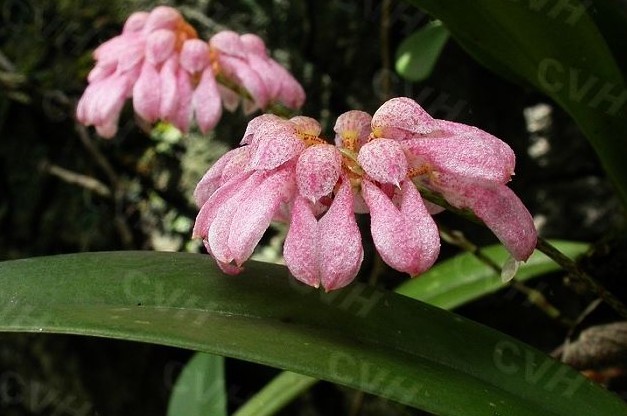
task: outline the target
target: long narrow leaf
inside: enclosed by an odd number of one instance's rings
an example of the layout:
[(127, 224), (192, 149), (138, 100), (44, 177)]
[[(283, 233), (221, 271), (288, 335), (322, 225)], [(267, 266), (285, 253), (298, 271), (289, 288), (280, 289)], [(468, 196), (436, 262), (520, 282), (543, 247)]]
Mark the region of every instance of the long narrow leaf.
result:
[(227, 400), (224, 373), (224, 357), (203, 353), (196, 353), (183, 369), (176, 382), (168, 404), (168, 411), (167, 416), (227, 416)]
[(232, 415), (235, 416), (268, 416), (273, 415), (296, 397), (305, 391), (318, 381), (317, 379), (300, 374), (287, 371), (283, 371), (270, 382), (257, 394), (249, 400)]
[[(445, 309), (452, 309), (480, 297), (506, 287), (502, 282), (500, 276), (490, 267), (469, 253), (464, 253), (437, 264), (431, 269), (419, 277), (407, 281), (397, 288), (396, 292)], [(527, 262), (521, 265), (516, 276), (518, 281), (525, 281), (560, 269), (560, 266), (541, 252), (536, 251)], [(560, 251), (568, 256), (575, 257), (588, 249), (589, 244), (565, 241), (550, 241)], [(502, 265), (509, 255), (501, 244), (487, 247), (481, 250), (483, 254), (498, 265)]]
[(613, 416), (627, 414), (627, 407), (616, 397), (550, 357), (508, 336), (445, 311), (397, 294), (378, 291), (362, 284), (354, 284), (340, 291), (327, 294), (294, 283), (282, 266), (251, 262), (246, 273), (236, 277), (222, 275), (208, 256), (176, 253), (138, 252), (90, 253), (0, 262), (0, 304), (3, 311), (0, 330), (64, 333), (109, 337), (169, 345), (247, 360), (277, 367), (342, 384), (441, 415), (478, 416), (497, 414), (513, 416), (559, 415), (570, 416), (583, 415)]
[[(473, 300), (506, 287), (502, 282), (500, 277), (490, 266), (479, 260), (472, 253), (464, 253), (439, 263), (418, 278), (407, 281), (399, 286), (395, 291), (409, 297), (446, 309), (452, 309)], [(516, 276), (519, 281), (526, 281), (560, 269), (556, 263), (540, 252), (536, 251), (529, 260), (520, 267)], [(279, 379), (291, 385), (305, 386), (301, 389), (280, 389), (282, 405), (287, 404), (312, 385), (310, 377), (283, 371), (276, 379), (278, 383)], [(276, 389), (268, 385), (261, 390), (241, 408), (246, 410), (253, 409), (261, 416), (273, 415), (278, 408), (268, 408), (260, 409), (256, 404), (274, 400), (277, 394)], [(568, 241), (551, 240), (551, 244), (570, 257), (575, 257), (586, 251), (590, 245), (583, 243)], [(503, 264), (509, 255), (506, 249), (502, 245), (498, 244), (482, 248), (481, 252), (496, 264)]]
[(449, 37), (447, 29), (439, 22), (433, 22), (415, 32), (407, 37), (399, 46), (396, 53), (396, 62), (395, 67), (397, 72), (406, 79), (417, 82), (427, 79), (432, 72), (443, 49)]

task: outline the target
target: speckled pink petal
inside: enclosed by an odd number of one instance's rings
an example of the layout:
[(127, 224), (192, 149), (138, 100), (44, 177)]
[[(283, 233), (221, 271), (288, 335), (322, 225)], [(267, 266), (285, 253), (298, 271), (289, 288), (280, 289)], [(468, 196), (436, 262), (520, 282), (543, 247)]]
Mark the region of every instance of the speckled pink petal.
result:
[(175, 33), (170, 30), (160, 29), (148, 35), (146, 46), (146, 59), (154, 65), (160, 64), (173, 55), (175, 51), (176, 37)]
[(246, 144), (252, 144), (254, 136), (261, 126), (267, 123), (285, 123), (285, 119), (282, 118), (273, 114), (263, 114), (256, 117), (249, 121), (242, 139), (240, 142), (241, 145)]
[(267, 57), (267, 53), (265, 44), (261, 37), (257, 35), (250, 33), (240, 35), (240, 40), (243, 46), (247, 53), (252, 54), (259, 55), (257, 56)]
[(241, 107), (242, 111), (245, 116), (249, 116), (254, 113), (261, 108), (257, 104), (257, 102), (246, 98), (242, 98), (241, 104), (242, 103)]
[[(209, 229), (215, 218), (220, 208), (241, 189), (246, 180), (250, 177), (251, 173), (245, 173), (233, 178), (222, 186), (210, 192), (210, 186), (204, 186), (212, 179), (208, 177), (209, 171), (197, 186), (194, 194), (197, 204), (200, 208), (196, 218), (192, 234), (192, 238), (201, 238), (206, 240), (208, 235)], [(207, 246), (209, 252), (211, 247)]]
[(215, 260), (218, 266), (225, 274), (232, 275), (236, 275), (240, 273), (244, 268), (238, 266), (231, 263), (227, 263), (217, 260), (211, 251), (211, 249), (207, 241), (203, 239), (203, 244), (206, 249), (208, 254)]
[[(193, 194), (194, 201), (198, 207), (201, 207), (220, 186), (227, 181), (223, 181), (223, 174), (226, 167), (234, 156), (235, 158), (242, 148), (237, 148), (227, 152), (223, 155), (210, 167), (197, 184)], [(243, 172), (240, 169), (240, 174)]]
[(354, 192), (354, 212), (357, 214), (365, 214), (369, 213), (369, 210), (360, 192)]
[(147, 61), (145, 61), (138, 79), (133, 88), (133, 106), (136, 113), (144, 119), (150, 122), (155, 122), (159, 117), (161, 91), (159, 74), (154, 65)]
[(249, 65), (260, 78), (263, 82), (268, 93), (270, 100), (274, 99), (278, 96), (281, 85), (281, 79), (277, 74), (273, 65), (268, 57), (249, 53), (246, 59)]
[(291, 195), (295, 189), (293, 168), (282, 168), (270, 174), (245, 196), (245, 200), (236, 208), (230, 228), (228, 243), (230, 252), (236, 265), (240, 265), (248, 259), (270, 224), (274, 215), (282, 202), (286, 201), (286, 194)]
[(363, 145), (360, 150), (357, 159), (360, 165), (369, 176), (376, 181), (383, 183), (389, 183), (398, 186), (403, 179), (407, 176), (408, 168), (407, 160), (403, 151), (397, 141), (389, 139), (377, 139)]
[(290, 72), (275, 61), (270, 58), (270, 64), (273, 69), (273, 73), (276, 74), (277, 79), (276, 83), (280, 81), (280, 86), (274, 98), (289, 108), (296, 109), (302, 107), (306, 98), (306, 94), (302, 86)]
[(200, 81), (196, 87), (192, 99), (196, 120), (201, 132), (205, 133), (211, 129), (213, 129), (218, 122), (222, 114), (222, 108), (220, 96), (217, 88), (217, 84), (212, 71), (211, 67), (207, 67), (202, 73)]
[(123, 76), (115, 75), (99, 82), (93, 83), (88, 86), (79, 101), (77, 108), (77, 118), (82, 124), (89, 125), (110, 125), (112, 120), (117, 121), (121, 110), (125, 102), (129, 86), (129, 82), (127, 78)]
[(117, 133), (118, 127), (118, 117), (108, 120), (103, 124), (94, 126), (98, 135), (104, 138), (112, 138)]
[(353, 196), (349, 181), (345, 180), (331, 205), (320, 221), (316, 221), (312, 204), (308, 201), (301, 197), (297, 197), (294, 204), (290, 226), (285, 242), (283, 254), (287, 265), (293, 275), (302, 282), (314, 287), (319, 287), (321, 282), (326, 291), (338, 289), (347, 285), (355, 278), (363, 259), (363, 251), (359, 229), (356, 223), (352, 205)]
[(319, 261), (318, 254), (319, 249), (318, 240), (318, 223), (315, 216), (310, 202), (300, 196), (295, 198), (289, 229), (285, 241), (283, 249), (283, 254), (286, 265), (294, 277), (298, 280), (317, 289), (320, 285)]
[(221, 178), (220, 180), (222, 184), (234, 177), (244, 172), (251, 171), (247, 168), (250, 160), (251, 150), (250, 146), (242, 146), (231, 151), (233, 155), (223, 169)]
[(296, 116), (289, 119), (290, 122), (294, 123), (296, 129), (299, 133), (317, 137), (321, 134), (321, 127), (318, 121), (310, 117), (304, 116)]
[(205, 69), (209, 64), (209, 45), (205, 42), (199, 39), (188, 39), (183, 44), (180, 55), (180, 64), (191, 74), (199, 73)]
[[(145, 38), (135, 34), (130, 34), (126, 36), (119, 35), (107, 40), (94, 49), (92, 56), (94, 60), (98, 61), (99, 64), (104, 64), (115, 63), (117, 65), (119, 58), (119, 53), (126, 45), (129, 39), (143, 39), (142, 45), (145, 45)], [(143, 58), (143, 54), (141, 54), (140, 59)]]
[(240, 274), (243, 269), (243, 267), (230, 263), (225, 263), (218, 260), (216, 260), (216, 263), (219, 267), (225, 274), (231, 275), (235, 275)]
[(95, 67), (89, 72), (87, 79), (89, 83), (96, 82), (103, 80), (108, 77), (113, 75), (116, 71), (117, 63), (112, 61), (105, 63), (97, 63)]
[[(245, 206), (252, 210), (256, 202), (249, 197), (264, 179), (264, 174), (255, 172), (242, 183), (240, 183), (236, 192), (231, 195), (229, 199), (221, 203), (215, 214), (215, 216), (209, 227), (206, 239), (212, 252), (216, 259), (225, 263), (229, 263), (233, 261), (234, 257), (229, 246), (229, 235), (236, 213), (241, 206)], [(206, 202), (211, 203), (212, 197)], [(213, 195), (218, 195), (217, 191)]]
[(102, 64), (107, 64), (113, 61), (117, 66), (117, 71), (121, 72), (125, 72), (140, 64), (145, 56), (144, 51), (145, 49), (146, 39), (143, 35), (136, 33), (132, 33), (122, 36), (117, 36), (103, 43), (92, 53), (95, 60)]
[(175, 115), (169, 121), (179, 129), (184, 132), (188, 132), (193, 113), (192, 101), (193, 91), (192, 84), (188, 73), (183, 68), (179, 67), (177, 71), (177, 82), (176, 87), (178, 95), (177, 109)]
[(282, 83), (279, 91), (278, 100), (284, 105), (289, 108), (294, 109), (299, 109), (303, 106), (306, 99), (306, 94), (304, 89), (300, 83), (296, 79), (292, 77), (292, 79), (287, 81), (285, 79)]
[(291, 159), (299, 155), (306, 147), (305, 143), (299, 138), (294, 125), (291, 123), (284, 121), (273, 123), (264, 123), (260, 125), (254, 135), (253, 148), (249, 165), (249, 169), (266, 170), (274, 169)]
[(261, 77), (246, 63), (242, 61), (243, 62), (232, 67), (234, 76), (237, 82), (248, 91), (254, 102), (255, 106), (260, 108), (264, 108), (267, 106), (269, 99), (268, 91)]
[(438, 120), (438, 130), (423, 138), (410, 139), (400, 142), (409, 157), (411, 166), (420, 166), (427, 163), (431, 170), (445, 172), (455, 175), (471, 178), (477, 178), (504, 183), (508, 182), (514, 171), (515, 161), (515, 156), (513, 151), (506, 143), (491, 135), (477, 128), (457, 123)]
[(506, 186), (499, 183), (484, 181), (475, 181), (448, 175), (439, 175), (439, 187), (434, 190), (441, 192), (447, 201), (457, 208), (469, 208), (489, 227), (517, 261), (526, 261), (534, 251), (537, 240), (537, 232), (534, 225), (532, 216), (514, 192)]
[(352, 282), (357, 274), (363, 260), (363, 250), (359, 228), (356, 222), (353, 206), (353, 195), (349, 179), (345, 178), (329, 209), (318, 222), (319, 249), (319, 263), (321, 282), (326, 291), (336, 290), (345, 286)]
[(178, 23), (182, 21), (183, 19), (179, 12), (174, 8), (166, 6), (158, 6), (152, 10), (146, 20), (143, 30), (147, 34), (159, 29), (164, 29), (175, 30)]
[(437, 123), (420, 105), (413, 100), (406, 97), (397, 97), (387, 101), (374, 113), (371, 125), (375, 137), (383, 137), (398, 140), (403, 140), (418, 135), (428, 134), (437, 128)]
[(437, 258), (440, 246), (438, 231), (434, 221), (428, 213), (417, 190), (411, 181), (406, 180), (401, 184), (402, 190), (402, 198), (400, 209), (395, 206), (386, 194), (368, 180), (362, 180), (362, 195), (370, 210), (371, 222), (371, 230), (374, 244), (382, 258), (387, 264), (397, 270), (408, 273), (413, 276), (421, 273), (430, 268)]
[(122, 33), (138, 32), (142, 30), (148, 18), (149, 14), (148, 12), (134, 12), (129, 16), (125, 22)]
[(430, 215), (435, 215), (444, 211), (445, 211), (445, 208), (430, 202), (431, 201), (423, 200), (423, 202), (427, 210)]
[(178, 103), (177, 86), (177, 79), (178, 63), (176, 57), (172, 57), (166, 61), (162, 67), (159, 74), (160, 80), (161, 95), (160, 100), (159, 115), (161, 119), (168, 120), (172, 119), (176, 113), (176, 107)]
[(218, 88), (224, 108), (228, 111), (231, 112), (235, 111), (239, 105), (241, 97), (235, 92), (231, 89), (227, 88), (220, 84), (218, 84)]
[(239, 35), (235, 32), (231, 31), (220, 31), (212, 36), (209, 42), (210, 47), (217, 50), (221, 53), (245, 59), (246, 57), (246, 52)]
[(334, 128), (336, 134), (335, 139), (335, 145), (342, 147), (347, 147), (345, 141), (346, 140), (353, 141), (355, 148), (351, 150), (356, 151), (367, 142), (371, 131), (371, 124), (372, 116), (366, 112), (355, 110), (351, 110), (340, 115), (337, 119)]
[(141, 63), (145, 56), (144, 49), (145, 51), (145, 38), (141, 37), (137, 35), (127, 41), (121, 50), (117, 51), (118, 67), (118, 72), (125, 72), (130, 71), (137, 67), (141, 67)]
[(326, 144), (320, 144), (306, 148), (300, 155), (296, 167), (296, 177), (299, 194), (313, 202), (324, 196), (329, 194), (333, 189), (339, 179), (341, 172), (342, 158), (340, 153), (335, 146)]

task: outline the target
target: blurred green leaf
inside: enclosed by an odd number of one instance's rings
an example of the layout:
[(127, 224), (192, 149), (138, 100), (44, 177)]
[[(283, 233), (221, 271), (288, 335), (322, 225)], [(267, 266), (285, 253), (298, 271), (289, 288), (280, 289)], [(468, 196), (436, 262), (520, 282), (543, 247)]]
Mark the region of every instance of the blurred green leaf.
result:
[(300, 395), (318, 381), (317, 379), (300, 374), (287, 371), (283, 371), (267, 384), (232, 415), (235, 416), (270, 416), (275, 414), (296, 397)]
[(447, 29), (438, 21), (434, 21), (421, 28), (409, 36), (399, 45), (396, 55), (396, 71), (403, 77), (411, 81), (418, 82), (426, 79), (430, 76), (441, 53), (449, 37)]
[[(452, 309), (490, 293), (508, 286), (501, 281), (501, 277), (489, 266), (470, 253), (464, 253), (437, 264), (419, 277), (407, 281), (399, 286), (395, 292), (446, 309)], [(525, 281), (552, 272), (560, 270), (560, 266), (541, 252), (535, 251), (528, 261), (521, 265), (515, 277), (518, 281)], [(583, 253), (588, 249), (589, 245), (584, 243), (554, 240), (549, 242), (563, 253), (570, 257), (575, 257)], [(502, 266), (510, 254), (502, 245), (498, 244), (482, 248), (481, 252), (495, 263)]]
[(511, 416), (561, 415), (568, 416), (584, 415), (611, 416), (627, 413), (627, 406), (615, 396), (545, 354), (506, 335), (443, 310), (403, 296), (355, 283), (342, 290), (326, 294), (296, 283), (282, 266), (253, 262), (247, 263), (247, 271), (236, 277), (223, 275), (208, 255), (154, 252), (113, 252), (109, 253), (87, 253), (0, 262), (0, 306), (3, 311), (0, 330), (62, 333), (108, 337), (169, 345), (261, 363), (342, 384), (438, 414), (456, 416), (483, 416), (487, 414), (505, 414)]
[(224, 358), (220, 356), (198, 352), (189, 361), (177, 379), (169, 400), (167, 416), (227, 416), (227, 399), (224, 374)]
[[(624, 77), (605, 39), (587, 12), (597, 13), (591, 3), (577, 0), (561, 1), (501, 1), (479, 0), (471, 2), (462, 2), (454, 0), (408, 0), (443, 22), (457, 42), (482, 64), (506, 77), (531, 85), (552, 98), (573, 117), (594, 148), (609, 176), (613, 179), (623, 203), (627, 205), (627, 167), (623, 157), (627, 152), (627, 140), (621, 139), (627, 131), (627, 91)], [(627, 25), (623, 18), (613, 22), (614, 26)], [(608, 35), (625, 32), (623, 27), (622, 31), (605, 31)], [(618, 6), (618, 2), (615, 16), (624, 15)]]

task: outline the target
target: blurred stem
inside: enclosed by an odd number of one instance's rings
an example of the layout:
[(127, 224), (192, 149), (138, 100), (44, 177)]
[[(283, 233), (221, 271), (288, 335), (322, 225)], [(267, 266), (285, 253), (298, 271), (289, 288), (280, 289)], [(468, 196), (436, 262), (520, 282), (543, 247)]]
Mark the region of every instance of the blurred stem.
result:
[(75, 172), (66, 169), (51, 163), (44, 159), (40, 164), (40, 169), (45, 172), (53, 176), (55, 176), (68, 183), (82, 187), (103, 197), (111, 197), (111, 192), (107, 186), (95, 178)]
[(619, 314), (627, 320), (627, 307), (617, 298), (592, 277), (584, 271), (580, 269), (578, 265), (573, 260), (566, 256), (546, 240), (539, 238), (537, 244), (536, 248), (552, 259), (561, 266), (573, 276), (585, 284), (588, 290), (596, 294)]
[[(118, 176), (112, 166), (104, 155), (100, 151), (91, 137), (86, 127), (76, 121), (75, 127), (81, 142), (87, 151), (106, 174), (108, 178), (113, 195), (114, 209), (114, 222), (122, 243), (125, 248), (133, 248), (133, 235), (123, 213), (124, 201), (124, 189)], [(74, 115), (72, 111), (71, 115)]]
[(319, 380), (303, 375), (287, 371), (283, 371), (267, 384), (231, 416), (268, 416), (273, 415), (280, 410), (295, 398), (307, 390)]
[[(522, 293), (526, 296), (528, 301), (535, 306), (551, 319), (555, 320), (566, 327), (570, 328), (574, 325), (573, 321), (563, 316), (560, 310), (550, 303), (546, 297), (539, 291), (529, 287), (519, 281), (513, 280), (509, 282), (509, 286)], [(492, 269), (500, 277), (502, 270), (500, 266), (482, 252), (480, 248), (465, 237), (462, 233), (450, 230), (439, 224), (438, 225), (442, 239), (456, 246), (469, 253)]]
[[(569, 258), (543, 238), (538, 237), (536, 249), (542, 252), (558, 264), (574, 278), (578, 280), (584, 284), (588, 291), (598, 296), (618, 313), (622, 318), (627, 319), (627, 307), (617, 298), (612, 293), (607, 290), (598, 282), (579, 267), (576, 262)], [(468, 209), (460, 209), (451, 205), (440, 195), (421, 186), (418, 186), (420, 193), (425, 199), (457, 214), (473, 222), (484, 225), (482, 221), (478, 218)]]
[(363, 391), (356, 391), (353, 397), (353, 399), (350, 407), (349, 416), (357, 416), (360, 414), (363, 403), (364, 397), (365, 395)]

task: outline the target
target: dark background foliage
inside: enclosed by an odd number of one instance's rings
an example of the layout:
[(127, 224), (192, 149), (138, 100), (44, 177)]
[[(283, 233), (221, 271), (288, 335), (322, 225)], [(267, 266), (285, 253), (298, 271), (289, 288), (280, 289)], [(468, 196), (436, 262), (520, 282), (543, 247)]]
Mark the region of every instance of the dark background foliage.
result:
[[(195, 133), (182, 137), (164, 125), (152, 130), (125, 109), (118, 137), (108, 141), (75, 124), (72, 111), (85, 85), (93, 48), (118, 32), (125, 18), (134, 10), (153, 8), (158, 2), (144, 1), (88, 2), (84, 0), (1, 0), (0, 5), (0, 260), (81, 251), (144, 249), (201, 251), (198, 243), (189, 241), (195, 210), (190, 197), (197, 180), (218, 156), (238, 144), (248, 119), (239, 112), (225, 115), (216, 131), (205, 137)], [(285, 0), (242, 0), (230, 1), (192, 0), (173, 2), (205, 39), (220, 28), (262, 35), (275, 58), (287, 66), (303, 84), (309, 97), (301, 113), (320, 119), (327, 137), (331, 138), (335, 117), (348, 109), (361, 109), (372, 113), (387, 97), (406, 95), (418, 100), (435, 117), (473, 124), (510, 143), (517, 155), (517, 173), (512, 185), (533, 213), (542, 236), (596, 242), (604, 259), (592, 253), (585, 264), (597, 270), (602, 263), (608, 286), (620, 292), (622, 263), (615, 255), (612, 231), (621, 225), (618, 204), (593, 152), (568, 116), (543, 96), (505, 81), (479, 66), (451, 40), (447, 45), (430, 78), (422, 83), (408, 83), (393, 72), (394, 50), (401, 40), (431, 20), (426, 14), (402, 2)], [(174, 379), (191, 353), (164, 347), (74, 336), (0, 335), (0, 415), (163, 415)], [(549, 351), (563, 343), (568, 330), (531, 305), (523, 294), (508, 289), (457, 311)], [(339, 415), (420, 414), (414, 410), (322, 382), (282, 413), (286, 415)], [(277, 370), (231, 360), (227, 364), (230, 409), (234, 409), (273, 375)], [(557, 274), (532, 284), (570, 318), (575, 319), (591, 299), (579, 295), (576, 288)], [(481, 245), (496, 241), (489, 232), (445, 212), (439, 216), (440, 223)], [(367, 247), (367, 257), (360, 278), (391, 288), (405, 278), (389, 270), (373, 273), (373, 249)], [(258, 258), (277, 260), (277, 241), (284, 231), (280, 227), (268, 233)], [(591, 319), (598, 322), (610, 320), (612, 315), (601, 307)], [(443, 258), (459, 252), (457, 248), (443, 244)]]

